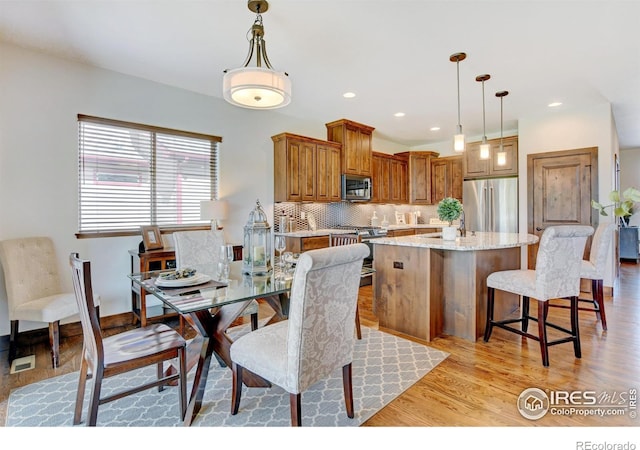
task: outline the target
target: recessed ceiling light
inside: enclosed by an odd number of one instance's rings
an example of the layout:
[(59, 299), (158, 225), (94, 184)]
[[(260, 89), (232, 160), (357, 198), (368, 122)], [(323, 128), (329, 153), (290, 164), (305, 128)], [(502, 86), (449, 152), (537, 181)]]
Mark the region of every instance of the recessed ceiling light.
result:
[(549, 104), (548, 103), (548, 107), (556, 107), (562, 105), (562, 103), (560, 102), (553, 102)]
[(432, 127), (431, 126), (430, 131), (439, 131), (440, 129), (440, 127), (434, 126), (436, 127)]
[(393, 115), (396, 117), (404, 117), (405, 115), (406, 114), (402, 112), (398, 112)]
[(355, 93), (351, 92), (347, 92), (343, 94), (343, 97), (346, 98), (353, 98), (357, 95)]

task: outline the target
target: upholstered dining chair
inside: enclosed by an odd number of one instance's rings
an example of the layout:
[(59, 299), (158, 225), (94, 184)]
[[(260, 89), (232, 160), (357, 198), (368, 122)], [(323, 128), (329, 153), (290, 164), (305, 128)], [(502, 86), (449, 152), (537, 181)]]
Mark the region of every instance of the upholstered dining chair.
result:
[[(8, 312), (10, 323), (9, 362), (16, 358), (20, 320), (48, 323), (52, 367), (57, 368), (59, 364), (59, 347), (60, 321), (78, 314), (78, 309), (73, 292), (64, 292), (59, 274), (57, 257), (53, 241), (48, 237), (26, 237), (0, 241), (0, 258), (3, 268), (8, 301)], [(95, 302), (99, 318), (99, 297), (96, 295)]]
[[(223, 232), (219, 230), (195, 230), (193, 231), (182, 231), (173, 233), (177, 269), (188, 268), (196, 269), (196, 271), (210, 276), (215, 279), (218, 271), (218, 264), (220, 260), (220, 252), (221, 246), (225, 244)], [(258, 328), (258, 313), (259, 307), (258, 302), (254, 300), (245, 308), (241, 315), (250, 315), (251, 329), (254, 330)]]
[[(90, 262), (81, 260), (77, 253), (71, 253), (69, 259), (72, 275), (76, 303), (79, 311), (83, 334), (83, 346), (79, 379), (73, 422), (74, 426), (81, 422), (82, 411), (87, 380), (93, 377), (86, 426), (96, 426), (99, 405), (109, 402), (155, 387), (161, 391), (165, 385), (178, 381), (178, 389), (180, 420), (184, 419), (186, 408), (186, 375), (186, 342), (178, 332), (163, 324), (153, 324), (106, 337), (102, 336), (94, 306)], [(131, 388), (121, 388), (117, 393), (102, 397), (102, 383), (105, 378), (116, 376), (151, 365), (157, 365), (157, 375), (156, 379)], [(164, 375), (163, 362), (173, 363), (177, 359), (177, 371), (170, 371), (168, 375)]]
[[(614, 231), (617, 227), (615, 223), (600, 223), (596, 229), (593, 238), (589, 258), (588, 260), (583, 260), (581, 264), (580, 275), (581, 279), (591, 280), (591, 299), (585, 298), (579, 298), (579, 302), (588, 303), (593, 306), (585, 307), (579, 307), (578, 310), (595, 312), (597, 320), (600, 320), (603, 330), (607, 330), (607, 325), (604, 300), (603, 281), (605, 276), (607, 259), (613, 237)], [(567, 304), (562, 304), (550, 303), (550, 306), (555, 307), (568, 308)]]
[(231, 415), (237, 414), (240, 406), (243, 378), (243, 371), (248, 370), (281, 387), (289, 393), (292, 426), (301, 426), (301, 394), (309, 387), (341, 368), (347, 417), (354, 418), (352, 383), (352, 365), (354, 348), (356, 339), (353, 330), (363, 260), (369, 253), (369, 248), (363, 243), (353, 245), (324, 248), (301, 253), (292, 282), (288, 319), (262, 328), (239, 338), (231, 345), (230, 352), (233, 373), (232, 384)]
[[(329, 234), (329, 246), (350, 245), (361, 242), (361, 236), (355, 233), (348, 233), (342, 234), (338, 233), (336, 234)], [(356, 334), (358, 340), (362, 339), (361, 326), (360, 324), (359, 309), (358, 305), (356, 305), (356, 314), (355, 318)]]
[[(573, 342), (575, 358), (581, 358), (581, 353), (578, 320), (578, 298), (580, 290), (580, 276), (581, 264), (587, 238), (594, 233), (591, 226), (552, 226), (545, 229), (540, 240), (537, 256), (535, 270), (508, 270), (491, 273), (487, 278), (488, 293), (487, 316), (484, 341), (489, 342), (493, 327), (498, 327), (525, 337), (539, 341), (543, 366), (549, 366), (548, 346), (569, 342)], [(521, 317), (516, 319), (494, 320), (495, 289), (521, 295)], [(547, 321), (549, 300), (556, 298), (569, 298), (571, 330)], [(547, 339), (547, 326), (562, 332), (567, 336), (551, 341)], [(537, 299), (538, 308), (537, 318), (529, 315), (529, 304), (531, 298)], [(528, 333), (529, 319), (538, 323), (538, 336)], [(521, 323), (521, 329), (511, 327), (515, 323)]]

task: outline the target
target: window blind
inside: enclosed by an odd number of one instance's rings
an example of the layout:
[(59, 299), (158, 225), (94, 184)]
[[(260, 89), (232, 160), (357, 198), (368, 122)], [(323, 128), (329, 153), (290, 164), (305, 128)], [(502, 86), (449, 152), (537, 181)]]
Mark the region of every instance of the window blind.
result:
[(200, 201), (218, 198), (218, 144), (222, 141), (220, 137), (87, 116), (78, 115), (79, 131), (79, 233), (139, 231), (141, 225), (157, 225), (161, 227), (175, 227), (204, 224), (200, 217)]

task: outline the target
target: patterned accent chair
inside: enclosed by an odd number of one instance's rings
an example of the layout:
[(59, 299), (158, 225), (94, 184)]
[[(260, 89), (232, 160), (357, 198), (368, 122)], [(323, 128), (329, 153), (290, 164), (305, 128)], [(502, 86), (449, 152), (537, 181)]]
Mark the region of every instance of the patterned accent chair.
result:
[[(197, 272), (206, 274), (215, 279), (217, 277), (221, 246), (225, 244), (223, 232), (219, 230), (198, 230), (194, 231), (185, 231), (173, 233), (177, 269), (188, 268), (196, 269)], [(258, 328), (258, 310), (259, 306), (257, 301), (253, 301), (243, 310), (242, 315), (250, 315), (251, 319), (251, 327), (253, 331)]]
[[(8, 312), (10, 324), (9, 362), (16, 358), (19, 320), (48, 323), (51, 352), (52, 367), (57, 368), (59, 364), (59, 332), (60, 321), (78, 314), (78, 309), (73, 292), (64, 292), (58, 270), (58, 262), (53, 242), (49, 237), (27, 237), (7, 240), (0, 242), (0, 258), (3, 268), (8, 301)], [(99, 296), (95, 296), (95, 302), (99, 315)]]
[[(350, 245), (361, 242), (361, 238), (360, 235), (351, 233), (347, 234), (329, 234), (329, 246)], [(357, 304), (356, 309), (356, 317), (355, 321), (356, 333), (357, 339), (361, 340), (362, 338), (360, 321), (359, 312), (359, 308)]]
[[(582, 261), (580, 273), (580, 278), (583, 279), (591, 280), (591, 291), (592, 295), (591, 299), (579, 298), (580, 302), (592, 304), (588, 307), (579, 307), (578, 310), (595, 312), (597, 320), (600, 320), (603, 330), (607, 331), (607, 326), (605, 310), (603, 284), (604, 277), (606, 270), (607, 257), (612, 241), (614, 231), (617, 227), (615, 223), (600, 223), (594, 234), (589, 259)], [(558, 304), (550, 303), (552, 307), (568, 308), (567, 304)]]
[(353, 329), (363, 260), (369, 253), (368, 246), (361, 244), (332, 247), (305, 252), (299, 258), (292, 283), (288, 320), (279, 322), (240, 337), (230, 346), (233, 374), (231, 415), (237, 414), (241, 398), (243, 370), (248, 370), (283, 388), (290, 394), (291, 426), (301, 426), (301, 393), (336, 370), (342, 368), (344, 394), (348, 418), (354, 418), (351, 367), (356, 338)]
[[(87, 381), (93, 377), (86, 426), (96, 426), (99, 405), (155, 387), (162, 391), (164, 386), (179, 380), (179, 393), (180, 420), (184, 419), (186, 408), (186, 341), (174, 330), (163, 324), (155, 324), (104, 337), (101, 332), (94, 306), (90, 262), (81, 260), (77, 253), (71, 253), (69, 259), (75, 293), (74, 297), (79, 311), (83, 334), (83, 346), (73, 425), (80, 424)], [(121, 390), (105, 397), (101, 396), (103, 379), (119, 375), (151, 365), (157, 365), (157, 378), (140, 386)], [(163, 362), (169, 362), (178, 359), (178, 372), (173, 371), (163, 374)]]
[[(484, 339), (488, 343), (494, 326), (539, 341), (543, 366), (549, 366), (548, 346), (569, 342), (573, 342), (575, 358), (580, 358), (581, 354), (578, 321), (578, 298), (580, 290), (580, 275), (582, 258), (588, 236), (593, 235), (593, 228), (589, 226), (553, 226), (545, 229), (541, 238), (537, 256), (535, 270), (510, 270), (495, 272), (487, 277), (488, 294), (487, 317)], [(520, 295), (522, 299), (521, 308), (521, 317), (517, 319), (494, 320), (494, 311), (495, 289)], [(571, 330), (565, 328), (547, 321), (549, 299), (569, 298), (571, 314)], [(553, 341), (547, 340), (547, 326), (569, 335)], [(536, 299), (538, 306), (537, 318), (529, 315), (530, 297)], [(538, 336), (527, 333), (529, 320), (537, 321), (538, 325)], [(521, 323), (521, 329), (511, 327), (512, 323)]]

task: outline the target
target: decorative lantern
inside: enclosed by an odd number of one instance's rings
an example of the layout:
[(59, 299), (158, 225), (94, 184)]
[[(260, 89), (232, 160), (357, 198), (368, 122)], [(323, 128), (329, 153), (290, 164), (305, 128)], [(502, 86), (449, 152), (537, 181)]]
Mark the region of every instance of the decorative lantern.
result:
[(271, 259), (271, 228), (269, 224), (265, 212), (257, 199), (255, 208), (251, 212), (247, 223), (244, 228), (243, 265), (243, 273), (248, 274), (263, 274), (268, 273), (272, 270)]

